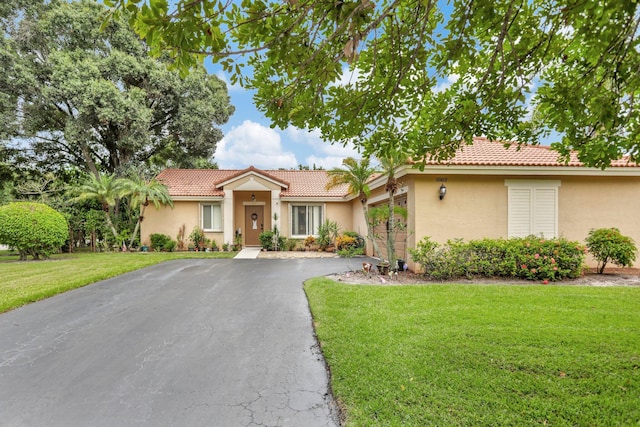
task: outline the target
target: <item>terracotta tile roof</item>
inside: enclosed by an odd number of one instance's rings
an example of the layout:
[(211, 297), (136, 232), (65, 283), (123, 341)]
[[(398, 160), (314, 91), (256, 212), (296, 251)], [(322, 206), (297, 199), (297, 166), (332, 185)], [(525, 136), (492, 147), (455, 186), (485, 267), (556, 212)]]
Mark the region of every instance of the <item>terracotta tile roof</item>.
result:
[[(547, 146), (538, 146), (524, 145), (519, 147), (515, 143), (505, 149), (505, 142), (491, 141), (481, 137), (476, 137), (471, 145), (462, 145), (454, 157), (447, 161), (434, 161), (427, 160), (426, 165), (454, 165), (477, 166), (515, 166), (584, 167), (583, 163), (579, 161), (576, 154), (572, 153), (569, 163), (559, 162), (558, 153)], [(640, 167), (637, 163), (630, 162), (626, 157), (612, 162), (611, 167)]]
[(237, 170), (235, 174), (234, 172), (223, 181), (225, 182), (241, 176), (245, 174), (250, 172), (254, 172), (261, 175), (281, 183), (286, 187), (289, 187), (290, 183), (282, 180), (272, 174), (271, 174), (266, 171), (258, 169), (253, 166), (247, 168), (242, 170)]
[(200, 196), (223, 196), (225, 190), (218, 185), (250, 172), (262, 175), (282, 184), (281, 197), (317, 197), (342, 198), (347, 195), (348, 190), (346, 184), (327, 191), (325, 187), (328, 180), (328, 173), (323, 170), (312, 171), (304, 170), (261, 170), (252, 166), (244, 170), (188, 169), (165, 169), (157, 177), (168, 186), (170, 196), (177, 196), (191, 197)]
[(216, 187), (216, 183), (223, 181), (233, 171), (209, 169), (166, 169), (159, 174), (157, 179), (163, 182), (168, 187), (170, 196), (223, 196), (224, 192)]
[(340, 198), (346, 196), (348, 192), (348, 185), (343, 185), (327, 190), (325, 188), (329, 180), (328, 171), (320, 170), (310, 170), (306, 171), (288, 170), (276, 170), (274, 171), (267, 171), (275, 176), (279, 176), (282, 179), (291, 183), (288, 189), (282, 192), (282, 197), (333, 197)]

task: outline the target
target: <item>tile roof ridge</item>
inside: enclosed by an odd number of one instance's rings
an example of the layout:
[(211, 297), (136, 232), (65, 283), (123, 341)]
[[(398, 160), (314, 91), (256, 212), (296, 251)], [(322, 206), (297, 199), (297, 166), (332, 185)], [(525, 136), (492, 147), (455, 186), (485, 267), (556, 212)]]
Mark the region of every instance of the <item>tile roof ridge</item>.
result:
[(251, 164), (250, 166), (244, 169), (238, 170), (228, 170), (234, 172), (231, 175), (227, 176), (220, 180), (216, 182), (216, 185), (222, 182), (228, 181), (243, 175), (250, 172), (254, 172), (258, 174), (269, 178), (275, 181), (283, 184), (288, 187), (290, 184), (289, 182), (270, 173), (266, 170), (257, 168)]

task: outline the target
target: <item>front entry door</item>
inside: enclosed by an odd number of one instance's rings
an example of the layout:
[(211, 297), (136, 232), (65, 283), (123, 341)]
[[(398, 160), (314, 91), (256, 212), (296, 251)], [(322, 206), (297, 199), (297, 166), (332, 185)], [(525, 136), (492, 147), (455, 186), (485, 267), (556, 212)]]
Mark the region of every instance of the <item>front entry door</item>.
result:
[(264, 231), (264, 206), (253, 205), (251, 206), (245, 206), (245, 246), (260, 246), (259, 236), (262, 231)]

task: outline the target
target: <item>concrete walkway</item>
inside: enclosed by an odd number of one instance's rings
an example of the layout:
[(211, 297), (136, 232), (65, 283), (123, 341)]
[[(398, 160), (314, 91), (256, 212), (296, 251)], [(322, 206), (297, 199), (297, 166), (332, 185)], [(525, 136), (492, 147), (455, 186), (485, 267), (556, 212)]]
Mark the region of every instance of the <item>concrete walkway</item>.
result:
[(5, 426), (91, 427), (166, 426), (274, 426), (335, 427), (339, 425), (335, 404), (330, 394), (326, 367), (314, 336), (311, 316), (301, 283), (308, 278), (346, 271), (345, 259), (202, 259), (170, 261), (71, 291), (0, 315), (0, 425)]
[(241, 251), (233, 258), (236, 259), (256, 259), (262, 250), (262, 248), (260, 247), (243, 247)]

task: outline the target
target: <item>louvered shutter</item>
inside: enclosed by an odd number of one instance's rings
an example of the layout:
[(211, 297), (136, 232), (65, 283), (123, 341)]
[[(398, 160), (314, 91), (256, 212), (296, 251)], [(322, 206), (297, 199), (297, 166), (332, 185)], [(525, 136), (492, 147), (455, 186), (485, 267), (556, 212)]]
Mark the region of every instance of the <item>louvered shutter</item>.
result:
[(531, 234), (532, 230), (531, 223), (531, 196), (532, 190), (529, 188), (509, 188), (508, 207), (508, 223), (509, 237), (525, 237)]
[(505, 184), (508, 188), (508, 237), (523, 237), (534, 235), (549, 238), (557, 237), (558, 233), (557, 227), (558, 207), (557, 197), (560, 181), (506, 180)]
[(546, 238), (555, 238), (557, 234), (556, 226), (557, 222), (557, 188), (533, 188), (533, 213), (532, 217), (533, 227), (533, 234), (537, 236), (542, 236)]

